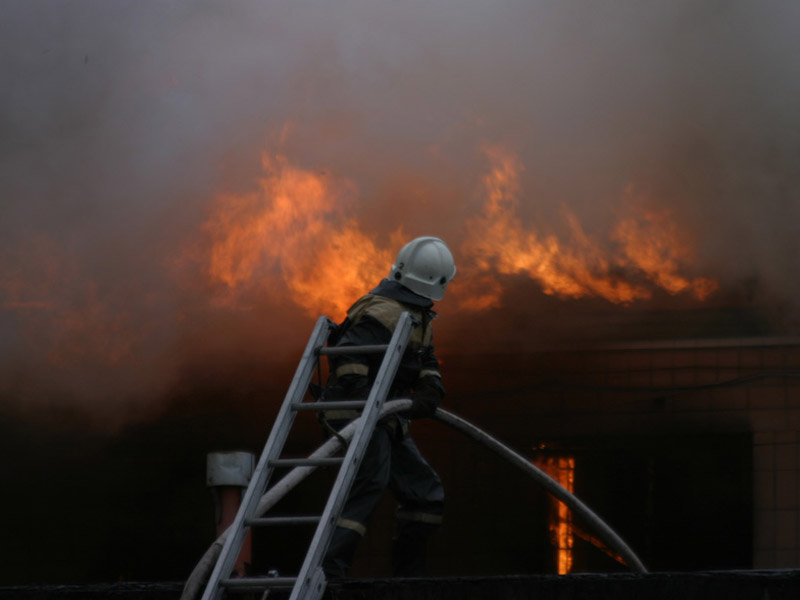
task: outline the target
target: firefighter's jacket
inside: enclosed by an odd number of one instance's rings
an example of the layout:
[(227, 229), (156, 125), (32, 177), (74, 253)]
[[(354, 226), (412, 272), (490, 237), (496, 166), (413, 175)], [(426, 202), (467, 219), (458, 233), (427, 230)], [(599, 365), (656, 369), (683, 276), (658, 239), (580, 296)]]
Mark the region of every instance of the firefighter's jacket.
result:
[[(443, 392), (438, 360), (434, 352), (432, 322), (436, 315), (432, 310), (433, 302), (388, 279), (384, 279), (375, 289), (361, 298), (348, 310), (346, 320), (330, 335), (329, 344), (337, 347), (388, 344), (402, 313), (407, 310), (419, 324), (414, 328), (389, 393), (388, 398), (410, 397), (418, 381), (424, 377)], [(330, 362), (331, 374), (326, 393), (326, 400), (366, 398), (376, 376), (384, 354), (332, 355)], [(349, 411), (328, 411), (327, 419), (350, 419), (357, 415)]]

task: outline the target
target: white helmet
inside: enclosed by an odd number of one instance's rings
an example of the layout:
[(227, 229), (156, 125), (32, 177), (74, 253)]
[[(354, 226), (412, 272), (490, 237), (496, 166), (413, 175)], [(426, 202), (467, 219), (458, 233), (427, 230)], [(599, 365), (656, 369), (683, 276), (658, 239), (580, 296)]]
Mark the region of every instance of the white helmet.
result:
[(438, 301), (443, 298), (447, 284), (452, 280), (456, 272), (453, 256), (447, 246), (441, 239), (434, 237), (419, 237), (406, 244), (400, 251), (395, 262), (392, 266), (389, 278), (398, 282), (412, 291), (427, 298)]

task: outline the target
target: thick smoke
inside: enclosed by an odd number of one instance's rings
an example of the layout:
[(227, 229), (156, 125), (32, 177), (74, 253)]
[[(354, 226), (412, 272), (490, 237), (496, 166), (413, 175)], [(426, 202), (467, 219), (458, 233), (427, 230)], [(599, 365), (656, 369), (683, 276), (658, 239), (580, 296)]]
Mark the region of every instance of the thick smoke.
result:
[[(687, 274), (713, 277), (725, 289), (743, 289), (769, 305), (797, 306), (800, 205), (800, 38), (795, 34), (800, 8), (796, 2), (552, 2), (133, 2), (21, 0), (5, 2), (0, 27), (0, 235), (0, 354), (3, 403), (17, 407), (79, 405), (118, 416), (151, 409), (194, 368), (276, 361), (300, 347), (312, 323), (308, 314), (284, 298), (257, 292), (232, 309), (208, 280), (203, 244), (210, 207), (220, 194), (245, 194), (259, 185), (262, 155), (278, 156), (351, 190), (345, 213), (384, 250), (396, 251), (391, 234), (439, 234), (450, 242), (463, 265), (463, 224), (481, 211), (488, 148), (501, 147), (521, 164), (518, 216), (523, 225), (568, 239), (568, 212), (576, 216), (585, 234), (601, 241), (634, 203), (672, 216), (694, 242), (696, 254)], [(538, 318), (536, 302), (527, 309), (509, 292), (504, 301), (517, 314)], [(443, 327), (445, 345), (458, 329)], [(448, 296), (441, 312), (457, 304)]]

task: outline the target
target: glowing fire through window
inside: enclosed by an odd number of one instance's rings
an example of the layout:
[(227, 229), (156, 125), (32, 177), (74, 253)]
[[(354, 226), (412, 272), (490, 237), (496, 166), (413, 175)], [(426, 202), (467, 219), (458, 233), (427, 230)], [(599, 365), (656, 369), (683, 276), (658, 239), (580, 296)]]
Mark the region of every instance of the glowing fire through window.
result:
[[(549, 521), (549, 528), (551, 535), (551, 539), (557, 551), (557, 574), (567, 574), (571, 572), (573, 561), (574, 530), (571, 510), (562, 502), (553, 497)], [(574, 492), (574, 479), (575, 461), (574, 457), (563, 456), (557, 457), (550, 456), (538, 458), (533, 462), (570, 492)]]

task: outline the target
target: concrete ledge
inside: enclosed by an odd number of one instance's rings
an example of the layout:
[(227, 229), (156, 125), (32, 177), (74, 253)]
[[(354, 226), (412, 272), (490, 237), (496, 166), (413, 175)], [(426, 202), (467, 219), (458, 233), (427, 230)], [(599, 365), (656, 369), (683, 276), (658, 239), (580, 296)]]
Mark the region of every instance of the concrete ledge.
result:
[(516, 600), (567, 600), (587, 598), (594, 600), (660, 600), (725, 598), (729, 600), (795, 600), (800, 597), (800, 570), (775, 571), (729, 571), (692, 573), (612, 574), (576, 574), (567, 576), (535, 575), (496, 577), (426, 579), (353, 581), (330, 584), (327, 596), (332, 600), (463, 600), (495, 600), (499, 598), (512, 598)]
[(157, 600), (175, 600), (179, 598), (183, 587), (183, 582), (167, 582), (163, 583), (143, 582), (128, 582), (124, 583), (75, 585), (59, 585), (55, 584), (43, 585), (0, 586), (0, 600), (77, 600), (81, 599), (94, 600), (144, 600), (148, 599)]
[[(569, 600), (587, 598), (594, 600), (675, 600), (705, 600), (709, 598), (725, 598), (729, 600), (794, 600), (800, 597), (800, 569), (783, 570), (694, 572), (690, 573), (654, 573), (643, 575), (628, 573), (601, 574), (597, 573), (562, 576), (540, 575), (408, 579), (346, 580), (331, 583), (324, 597), (330, 600), (495, 600), (499, 598), (512, 598), (516, 600)], [(178, 600), (183, 586), (183, 582), (149, 583), (148, 582), (87, 585), (54, 585), (0, 586), (0, 600), (75, 600), (85, 598), (89, 600)]]

